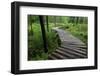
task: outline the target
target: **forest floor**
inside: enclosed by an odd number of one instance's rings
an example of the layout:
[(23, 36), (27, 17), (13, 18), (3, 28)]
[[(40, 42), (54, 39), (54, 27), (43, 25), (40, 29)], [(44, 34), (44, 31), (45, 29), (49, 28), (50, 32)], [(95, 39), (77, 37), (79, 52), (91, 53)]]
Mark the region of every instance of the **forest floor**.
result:
[(83, 58), (87, 58), (87, 46), (84, 44), (86, 43), (84, 43), (79, 39), (72, 35), (69, 31), (65, 31), (65, 30), (58, 28), (60, 27), (54, 27), (56, 28), (52, 28), (52, 30), (56, 31), (58, 34), (60, 38), (61, 42), (61, 46), (56, 49), (57, 50), (53, 52), (49, 57), (49, 59), (70, 59)]

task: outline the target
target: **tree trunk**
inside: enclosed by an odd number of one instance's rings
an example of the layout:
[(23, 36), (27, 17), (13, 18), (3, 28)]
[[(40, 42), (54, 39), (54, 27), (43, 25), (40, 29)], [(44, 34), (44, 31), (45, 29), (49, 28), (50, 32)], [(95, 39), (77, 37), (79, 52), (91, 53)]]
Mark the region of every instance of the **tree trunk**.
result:
[(56, 15), (54, 18), (54, 23), (56, 28)]
[(47, 31), (49, 31), (48, 19), (48, 16), (46, 16), (46, 21), (47, 27)]
[(44, 45), (44, 50), (46, 54), (48, 51), (47, 46), (46, 35), (44, 23), (43, 16), (39, 16), (40, 23), (42, 32), (43, 41)]

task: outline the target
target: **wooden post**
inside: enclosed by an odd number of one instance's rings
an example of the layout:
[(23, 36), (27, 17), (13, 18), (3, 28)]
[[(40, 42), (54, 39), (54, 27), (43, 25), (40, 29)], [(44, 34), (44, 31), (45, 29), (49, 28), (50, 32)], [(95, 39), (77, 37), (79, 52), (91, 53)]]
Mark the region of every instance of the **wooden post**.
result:
[(49, 52), (48, 51), (47, 46), (46, 36), (45, 29), (44, 25), (43, 16), (39, 16), (39, 17), (41, 28), (43, 40), (44, 48), (45, 53)]

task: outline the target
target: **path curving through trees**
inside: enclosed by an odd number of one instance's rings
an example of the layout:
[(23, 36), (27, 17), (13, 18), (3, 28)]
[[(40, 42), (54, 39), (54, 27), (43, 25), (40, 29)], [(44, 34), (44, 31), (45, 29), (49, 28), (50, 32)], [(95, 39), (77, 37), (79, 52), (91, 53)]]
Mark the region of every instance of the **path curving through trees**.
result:
[(83, 58), (87, 58), (87, 46), (79, 39), (74, 36), (68, 31), (66, 31), (57, 27), (53, 27), (55, 28), (52, 28), (52, 30), (56, 31), (58, 34), (60, 38), (61, 42), (61, 46), (56, 49), (53, 53), (49, 55), (49, 59), (53, 60), (58, 59), (74, 59)]

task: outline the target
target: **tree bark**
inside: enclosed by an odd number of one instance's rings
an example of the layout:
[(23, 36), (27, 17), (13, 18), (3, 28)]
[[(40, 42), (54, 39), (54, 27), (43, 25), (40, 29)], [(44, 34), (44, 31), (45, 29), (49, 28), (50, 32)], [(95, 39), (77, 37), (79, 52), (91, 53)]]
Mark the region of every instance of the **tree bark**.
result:
[(44, 50), (46, 54), (48, 51), (47, 47), (46, 34), (44, 24), (43, 16), (39, 16), (40, 23), (42, 32), (43, 41), (44, 45)]
[(46, 16), (46, 21), (47, 27), (47, 31), (49, 31), (49, 27), (48, 20), (48, 16)]

